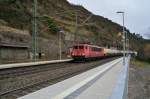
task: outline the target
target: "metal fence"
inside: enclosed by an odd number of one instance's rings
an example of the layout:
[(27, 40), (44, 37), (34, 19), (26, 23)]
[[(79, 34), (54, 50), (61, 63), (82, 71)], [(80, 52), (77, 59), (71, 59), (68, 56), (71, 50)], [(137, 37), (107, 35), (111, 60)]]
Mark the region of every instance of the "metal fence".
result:
[(126, 60), (125, 64), (126, 63), (121, 71), (119, 76), (118, 77), (116, 85), (112, 94), (110, 98), (111, 99), (128, 99), (128, 82), (129, 74), (129, 70), (130, 56), (126, 57), (126, 58), (125, 62)]

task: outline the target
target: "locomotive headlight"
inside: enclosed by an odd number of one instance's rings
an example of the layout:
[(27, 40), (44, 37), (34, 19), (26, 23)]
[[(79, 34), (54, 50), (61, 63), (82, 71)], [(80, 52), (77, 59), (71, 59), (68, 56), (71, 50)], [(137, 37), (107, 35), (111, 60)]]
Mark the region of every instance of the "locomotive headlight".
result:
[(85, 54), (86, 53), (82, 53), (83, 57)]

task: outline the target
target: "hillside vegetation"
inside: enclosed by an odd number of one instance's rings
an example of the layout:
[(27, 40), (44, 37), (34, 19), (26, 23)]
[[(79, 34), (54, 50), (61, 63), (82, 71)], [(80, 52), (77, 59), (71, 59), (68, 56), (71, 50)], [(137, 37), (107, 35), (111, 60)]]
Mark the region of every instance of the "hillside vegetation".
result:
[[(77, 36), (77, 40), (82, 41), (90, 42), (101, 46), (110, 47), (117, 47), (121, 49), (122, 47), (121, 36), (118, 36), (118, 33), (122, 31), (122, 27), (119, 24), (115, 23), (108, 19), (101, 16), (95, 15), (92, 16), (86, 23), (82, 25), (86, 18), (88, 18), (92, 13), (87, 10), (83, 7), (82, 6), (74, 5), (69, 3), (65, 0), (38, 0), (38, 8), (37, 13), (38, 11), (38, 18), (37, 16), (38, 22), (38, 36), (45, 39), (50, 40), (52, 36), (57, 38), (59, 30), (63, 30), (68, 33), (73, 35), (76, 34)], [(0, 24), (19, 29), (23, 30), (27, 30), (31, 33), (29, 34), (32, 35), (32, 21), (33, 17), (32, 16), (33, 0), (0, 0)], [(133, 50), (140, 52), (139, 56), (145, 57), (143, 51), (145, 47), (149, 42), (140, 37), (134, 33), (132, 35), (128, 29), (125, 30), (129, 33), (128, 34), (130, 43), (130, 49)], [(78, 20), (77, 22), (78, 24), (78, 31), (75, 27), (76, 23), (76, 15)]]

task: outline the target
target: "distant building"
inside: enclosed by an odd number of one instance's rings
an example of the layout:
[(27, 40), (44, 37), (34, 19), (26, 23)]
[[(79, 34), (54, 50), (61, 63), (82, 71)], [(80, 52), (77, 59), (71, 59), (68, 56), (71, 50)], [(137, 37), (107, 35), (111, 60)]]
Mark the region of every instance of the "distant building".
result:
[(28, 31), (23, 31), (16, 29), (4, 26), (0, 26), (0, 59), (1, 61), (5, 61), (9, 60), (14, 61), (22, 59), (28, 59), (29, 57), (29, 48), (30, 36)]

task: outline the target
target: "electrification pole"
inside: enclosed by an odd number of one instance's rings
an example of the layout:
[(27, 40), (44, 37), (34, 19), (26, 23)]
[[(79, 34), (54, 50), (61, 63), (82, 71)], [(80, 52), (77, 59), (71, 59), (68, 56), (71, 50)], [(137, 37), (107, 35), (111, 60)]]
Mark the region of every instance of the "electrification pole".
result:
[(37, 47), (37, 0), (34, 0), (33, 7), (33, 27), (32, 31), (33, 29), (32, 34), (32, 49), (33, 57), (32, 57), (34, 62), (35, 61), (36, 61)]
[(76, 16), (75, 29), (74, 40), (74, 44), (75, 44), (77, 40), (77, 36), (78, 26), (78, 14), (76, 10), (75, 16)]
[(62, 43), (61, 45), (62, 39), (62, 33), (64, 33), (64, 31), (59, 31), (59, 58), (61, 61), (62, 57)]
[[(77, 43), (77, 37), (78, 29), (80, 26), (84, 26), (87, 21), (90, 20), (93, 15), (94, 14), (90, 14), (83, 22), (79, 24), (78, 21), (78, 14), (77, 10), (75, 14), (76, 18), (75, 26), (74, 39), (74, 44)], [(79, 40), (78, 43), (79, 45)]]
[(128, 49), (129, 51), (128, 46), (128, 42), (129, 44), (128, 39), (129, 41), (128, 37), (128, 33), (129, 32), (125, 31), (125, 39), (126, 49), (125, 47), (126, 51), (126, 56), (128, 56)]
[[(130, 51), (129, 44), (129, 38), (127, 38), (127, 50), (128, 54), (126, 55), (129, 55), (129, 49)], [(128, 37), (128, 36), (127, 35), (127, 37)]]

